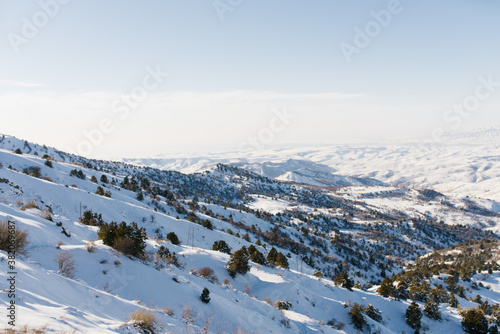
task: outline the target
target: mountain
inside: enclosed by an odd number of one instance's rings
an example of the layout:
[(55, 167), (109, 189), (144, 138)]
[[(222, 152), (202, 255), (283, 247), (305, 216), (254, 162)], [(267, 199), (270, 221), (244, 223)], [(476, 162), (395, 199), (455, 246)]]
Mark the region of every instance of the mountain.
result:
[[(330, 179), (341, 178), (339, 185), (351, 185), (383, 183), (394, 186), (401, 186), (433, 190), (456, 197), (472, 197), (491, 202), (490, 206), (497, 207), (500, 202), (500, 145), (494, 137), (488, 137), (488, 141), (479, 141), (468, 138), (461, 138), (437, 144), (432, 142), (419, 142), (392, 144), (343, 145), (314, 147), (271, 149), (260, 151), (229, 152), (196, 156), (179, 154), (168, 158), (158, 157), (154, 159), (122, 159), (126, 163), (163, 169), (176, 170), (188, 173), (205, 170), (216, 162), (236, 165), (270, 178), (277, 178), (316, 185), (331, 183)], [(317, 173), (320, 180), (315, 177), (303, 177), (303, 174)]]
[[(489, 200), (451, 196), (435, 190), (383, 184), (355, 184), (356, 178), (348, 179), (350, 185), (339, 187), (309, 185), (302, 182), (281, 182), (279, 178), (287, 164), (311, 178), (335, 180), (338, 171), (329, 167), (312, 165), (294, 157), (268, 166), (278, 177), (269, 178), (252, 170), (224, 162), (213, 164), (202, 171), (188, 174), (119, 162), (88, 159), (8, 136), (0, 136), (0, 246), (1, 306), (5, 311), (10, 305), (18, 332), (97, 333), (356, 333), (359, 319), (351, 315), (362, 305), (363, 330), (384, 333), (412, 332), (405, 320), (405, 312), (414, 299), (423, 310), (426, 298), (447, 284), (445, 271), (456, 270), (456, 283), (445, 292), (462, 291), (455, 296), (462, 308), (498, 304), (500, 300), (500, 270), (496, 258), (484, 254), (497, 244), (500, 216)], [(441, 301), (437, 306), (443, 322), (424, 315), (421, 327), (429, 333), (462, 333), (460, 310)], [(449, 260), (431, 254), (449, 254), (469, 247), (475, 250), (474, 262), (456, 258), (453, 267), (432, 267), (432, 272), (419, 269)], [(393, 280), (393, 286), (408, 281), (408, 287), (396, 290), (408, 296), (395, 295), (393, 290), (385, 297), (376, 291), (387, 278)], [(9, 226), (16, 228), (17, 251), (14, 262), (10, 250)], [(243, 260), (250, 256), (248, 273), (242, 265), (234, 276), (225, 267)], [(200, 299), (205, 287), (209, 290), (208, 304)], [(310, 172), (310, 166), (321, 169), (322, 173)], [(496, 314), (492, 311), (486, 316), (493, 321)], [(436, 262), (424, 264), (426, 257)]]
[(272, 179), (280, 177), (282, 175), (291, 171), (306, 170), (314, 171), (320, 173), (327, 175), (335, 172), (335, 169), (328, 166), (303, 159), (288, 159), (280, 162), (262, 162), (258, 163), (230, 162), (232, 165), (249, 170), (255, 173)]
[(357, 186), (377, 185), (381, 186), (385, 185), (384, 183), (374, 179), (343, 176), (328, 173), (324, 173), (308, 169), (300, 169), (284, 173), (277, 177), (276, 180), (293, 183), (304, 184), (320, 187), (334, 187)]
[(339, 175), (335, 174), (335, 169), (324, 164), (316, 163), (306, 159), (290, 159), (273, 161), (251, 162), (246, 159), (226, 158), (215, 159), (208, 157), (192, 157), (194, 158), (176, 159), (153, 158), (149, 159), (121, 159), (125, 162), (138, 165), (169, 170), (177, 170), (186, 173), (202, 172), (210, 169), (218, 163), (224, 163), (239, 167), (268, 178), (291, 183), (300, 183), (313, 186), (330, 187), (361, 185), (386, 185), (382, 182), (371, 178), (356, 177)]

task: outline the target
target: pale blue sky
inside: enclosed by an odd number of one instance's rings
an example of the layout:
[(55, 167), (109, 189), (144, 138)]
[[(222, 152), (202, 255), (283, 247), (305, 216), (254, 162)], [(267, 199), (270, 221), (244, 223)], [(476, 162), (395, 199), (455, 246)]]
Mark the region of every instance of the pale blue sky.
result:
[[(285, 107), (296, 117), (260, 146), (291, 144), (322, 144), (407, 136), (429, 137), (434, 129), (462, 130), (499, 124), (500, 86), (466, 116), (452, 113), (456, 121), (442, 120), (446, 110), (474, 95), (481, 77), (500, 81), (500, 3), (496, 1), (399, 1), (398, 12), (391, 15), (390, 22), (375, 33), (367, 47), (362, 48), (347, 61), (340, 47), (341, 43), (354, 44), (356, 27), (364, 31), (367, 25), (376, 22), (372, 13), (387, 9), (395, 1), (277, 0), (218, 1), (237, 4), (220, 19), (212, 1), (184, 1), (64, 0), (16, 1), (0, 1), (0, 132), (76, 152), (79, 143), (90, 140), (83, 135), (97, 129), (104, 118), (112, 122), (113, 130), (103, 134), (91, 148), (80, 153), (97, 157), (139, 156), (178, 150), (213, 150), (236, 149), (251, 136), (256, 136), (268, 127), (274, 116), (273, 109)], [(148, 74), (148, 69), (158, 68), (170, 74), (122, 119), (113, 111), (113, 102), (132, 91)], [(59, 7), (54, 15), (47, 15), (41, 4), (55, 4)], [(26, 24), (35, 24), (36, 32), (26, 36)]]

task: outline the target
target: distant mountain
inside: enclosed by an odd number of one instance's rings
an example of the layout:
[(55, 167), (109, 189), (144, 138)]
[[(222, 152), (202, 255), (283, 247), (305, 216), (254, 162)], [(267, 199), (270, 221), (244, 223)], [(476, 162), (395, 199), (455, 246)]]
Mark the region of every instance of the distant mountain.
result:
[(267, 162), (256, 162), (252, 163), (248, 162), (233, 162), (232, 165), (240, 167), (269, 178), (274, 179), (290, 171), (305, 170), (310, 170), (325, 174), (333, 173), (336, 171), (331, 167), (304, 159), (288, 159), (283, 161)]
[(385, 186), (386, 184), (377, 180), (369, 178), (365, 178), (351, 177), (319, 172), (314, 170), (305, 169), (296, 170), (287, 172), (275, 178), (277, 180), (287, 182), (311, 185), (319, 187), (334, 187), (357, 186), (375, 185), (380, 186)]
[(335, 169), (327, 165), (318, 163), (305, 159), (289, 159), (282, 161), (274, 161), (250, 162), (243, 159), (226, 158), (216, 159), (204, 157), (186, 158), (182, 159), (168, 158), (123, 159), (123, 161), (137, 165), (163, 169), (168, 170), (177, 170), (186, 173), (197, 173), (209, 170), (220, 162), (242, 168), (265, 177), (285, 182), (298, 183), (315, 186), (326, 187), (353, 186), (370, 185), (386, 185), (386, 183), (370, 178), (346, 176), (335, 174)]
[(178, 155), (167, 157), (158, 157), (154, 159), (122, 159), (126, 162), (163, 169), (171, 169), (189, 173), (206, 170), (218, 162), (238, 166), (270, 178), (321, 186), (387, 184), (397, 186), (406, 186), (424, 189), (429, 188), (445, 194), (462, 197), (475, 197), (500, 203), (500, 137), (495, 136), (496, 132), (490, 129), (486, 138), (476, 137), (482, 133), (447, 134), (455, 139), (445, 140), (441, 143), (423, 142), (392, 144), (343, 145), (284, 149), (269, 149), (262, 151), (228, 152), (202, 156), (190, 155)]

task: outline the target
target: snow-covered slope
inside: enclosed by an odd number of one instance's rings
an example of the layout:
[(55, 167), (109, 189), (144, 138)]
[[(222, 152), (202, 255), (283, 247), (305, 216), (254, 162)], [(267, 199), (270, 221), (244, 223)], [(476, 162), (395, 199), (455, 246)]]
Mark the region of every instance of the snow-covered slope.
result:
[(319, 173), (328, 174), (333, 173), (336, 171), (329, 166), (303, 159), (288, 159), (278, 162), (257, 163), (243, 162), (231, 162), (231, 164), (251, 171), (257, 174), (273, 179), (291, 171), (306, 170), (314, 171)]
[[(16, 328), (20, 331), (25, 324), (34, 332), (45, 327), (45, 333), (140, 333), (128, 318), (137, 309), (153, 313), (157, 319), (155, 333), (356, 333), (348, 312), (351, 304), (374, 305), (382, 312), (382, 321), (376, 321), (366, 316), (366, 331), (385, 333), (412, 332), (403, 317), (410, 301), (385, 298), (375, 293), (383, 275), (397, 274), (405, 263), (436, 248), (448, 247), (461, 241), (495, 235), (489, 232), (457, 225), (448, 219), (446, 208), (453, 207), (453, 216), (481, 223), (492, 221), (498, 227), (498, 216), (474, 202), (453, 202), (444, 195), (433, 192), (383, 186), (358, 186), (320, 192), (274, 181), (236, 167), (219, 165), (202, 174), (191, 175), (130, 166), (123, 163), (90, 160), (10, 137), (2, 137), (0, 144), (0, 222), (11, 222), (18, 230), (27, 232), (29, 244), (24, 255), (18, 253), (12, 270), (7, 251), (0, 249), (0, 306), (4, 311), (13, 299), (16, 306)], [(80, 220), (81, 213), (89, 210), (101, 214), (105, 222), (135, 222), (147, 234), (145, 254), (142, 258), (127, 256), (98, 240), (98, 226), (84, 225)], [(250, 262), (251, 270), (232, 279), (225, 267), (231, 255), (212, 250), (214, 241), (224, 240), (233, 251), (252, 245), (266, 256), (273, 247), (286, 256), (290, 268)], [(459, 310), (441, 304), (442, 322), (423, 317), (428, 333), (461, 333)], [(484, 294), (492, 304), (500, 302), (498, 270), (492, 275), (474, 277), (493, 287)], [(72, 279), (61, 274), (56, 259), (62, 251), (71, 256), (76, 267)], [(351, 290), (331, 280), (342, 272), (359, 284)], [(155, 256), (162, 245), (178, 258), (177, 266)], [(211, 300), (207, 305), (199, 297), (205, 287), (209, 289)], [(177, 246), (165, 239), (171, 231), (181, 239)], [(214, 273), (210, 280), (197, 273), (206, 266)], [(9, 296), (12, 287), (8, 279), (15, 269), (15, 297)], [(290, 309), (278, 309), (278, 300), (289, 303)], [(457, 297), (464, 307), (475, 305), (465, 298)], [(466, 291), (465, 297), (474, 297), (477, 291)], [(100, 186), (109, 196), (96, 194)], [(138, 200), (138, 192), (145, 196)]]
[(334, 187), (355, 186), (378, 185), (384, 185), (384, 183), (374, 179), (366, 178), (361, 178), (337, 175), (329, 173), (324, 173), (308, 169), (301, 169), (287, 172), (275, 178), (275, 179), (280, 181), (304, 184), (322, 187)]

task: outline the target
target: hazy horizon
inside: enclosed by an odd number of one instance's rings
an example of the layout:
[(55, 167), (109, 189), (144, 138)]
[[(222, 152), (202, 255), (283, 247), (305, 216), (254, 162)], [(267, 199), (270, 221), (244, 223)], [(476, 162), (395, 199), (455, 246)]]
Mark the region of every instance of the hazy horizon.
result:
[(92, 158), (143, 157), (170, 152), (198, 151), (211, 152), (298, 145), (330, 145), (418, 138), (432, 140), (449, 131), (468, 131), (500, 125), (500, 79), (499, 66), (500, 46), (493, 42), (500, 27), (496, 14), (500, 3), (482, 2), (380, 1), (361, 3), (322, 0), (312, 3), (301, 1), (233, 1), (230, 5), (223, 1), (190, 3), (175, 1), (150, 2), (146, 5), (130, 1), (118, 2), (44, 0), (19, 2), (2, 2), (5, 14), (0, 27), (4, 61), (0, 63), (0, 132)]

